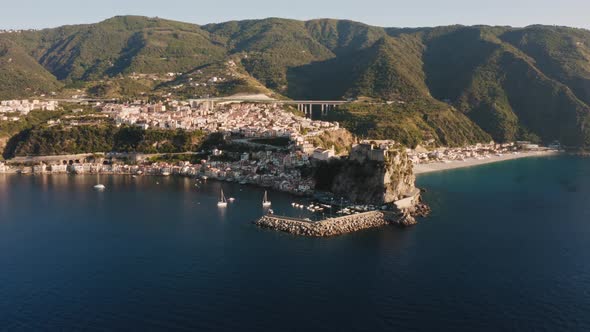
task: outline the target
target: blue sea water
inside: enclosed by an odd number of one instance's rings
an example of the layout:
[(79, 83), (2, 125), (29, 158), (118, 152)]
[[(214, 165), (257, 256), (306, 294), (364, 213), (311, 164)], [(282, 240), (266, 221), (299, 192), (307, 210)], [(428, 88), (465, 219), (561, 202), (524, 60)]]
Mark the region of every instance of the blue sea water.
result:
[[(309, 239), (257, 228), (250, 223), (261, 215), (262, 189), (212, 181), (198, 189), (190, 179), (162, 178), (100, 177), (108, 188), (103, 193), (92, 190), (97, 178), (89, 176), (34, 176), (0, 175), (0, 331), (158, 330), (214, 331), (383, 331), (402, 330), (529, 331), (590, 330), (590, 159), (570, 157), (524, 159), (419, 176), (418, 184), (427, 190), (424, 196), (434, 213), (412, 228), (385, 227), (329, 239)], [(301, 200), (283, 193), (269, 192), (276, 213), (300, 214), (290, 203)], [(218, 210), (215, 200), (220, 188), (237, 200), (225, 210)]]

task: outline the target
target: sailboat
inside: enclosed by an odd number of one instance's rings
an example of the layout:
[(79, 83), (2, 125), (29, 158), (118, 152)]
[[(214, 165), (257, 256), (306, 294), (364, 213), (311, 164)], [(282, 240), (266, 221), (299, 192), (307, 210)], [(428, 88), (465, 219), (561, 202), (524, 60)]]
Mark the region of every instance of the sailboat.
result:
[(217, 204), (218, 207), (227, 207), (228, 204), (223, 192), (222, 188), (220, 194), (220, 198)]
[(267, 190), (266, 192), (265, 190), (265, 192), (262, 204), (263, 207), (270, 207), (271, 205), (271, 201), (268, 200)]
[(98, 190), (102, 190), (106, 189), (106, 186), (100, 183), (99, 174), (98, 172), (97, 175), (97, 183), (94, 187), (94, 189)]

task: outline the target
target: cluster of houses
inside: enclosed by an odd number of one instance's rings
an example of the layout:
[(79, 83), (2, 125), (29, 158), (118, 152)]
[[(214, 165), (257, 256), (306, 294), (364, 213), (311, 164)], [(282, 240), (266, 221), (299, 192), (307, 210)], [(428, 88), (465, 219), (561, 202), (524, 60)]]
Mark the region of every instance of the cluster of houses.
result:
[(217, 132), (240, 135), (246, 138), (256, 138), (288, 137), (301, 146), (308, 152), (312, 153), (314, 148), (306, 143), (306, 137), (317, 135), (326, 130), (334, 130), (339, 128), (338, 122), (316, 121), (296, 115), (283, 109), (280, 105), (268, 103), (232, 103), (213, 106), (206, 102), (192, 101), (183, 102), (173, 101), (166, 105), (162, 103), (148, 104), (107, 104), (99, 106), (100, 110), (114, 119), (116, 125), (127, 125), (136, 126), (146, 129), (152, 128), (161, 129), (180, 129), (192, 131), (199, 130), (209, 133)]
[(100, 159), (91, 161), (79, 160), (69, 162), (57, 161), (45, 163), (41, 162), (29, 167), (11, 168), (0, 162), (0, 173), (9, 172), (14, 172), (38, 174), (58, 174), (62, 173), (85, 174), (118, 174), (141, 175), (157, 175), (161, 176), (176, 175), (207, 178), (261, 186), (298, 194), (309, 194), (313, 187), (312, 179), (302, 177), (300, 166), (310, 165), (309, 156), (300, 151), (279, 152), (265, 151), (249, 153), (243, 153), (238, 161), (201, 160), (199, 163), (193, 164), (185, 161), (173, 163), (159, 162), (130, 165), (121, 163), (105, 163)]
[(33, 100), (2, 100), (0, 103), (0, 120), (5, 121), (18, 121), (20, 117), (26, 115), (30, 112), (36, 110), (49, 111), (53, 111), (57, 110), (59, 105), (57, 101), (51, 100), (47, 101)]
[(463, 147), (449, 148), (439, 148), (431, 150), (427, 150), (419, 147), (415, 149), (409, 149), (406, 151), (414, 164), (421, 164), (441, 162), (464, 161), (468, 159), (472, 159), (481, 160), (494, 157), (501, 156), (505, 154), (517, 154), (523, 151), (533, 151), (541, 149), (540, 145), (522, 141), (524, 142), (514, 142), (499, 144), (492, 142), (485, 144), (478, 143), (478, 144)]
[(305, 194), (310, 192), (314, 185), (311, 179), (303, 177), (299, 167), (309, 165), (310, 160), (308, 156), (300, 151), (288, 152), (280, 152), (263, 151), (252, 153), (244, 153), (239, 161), (234, 162), (216, 161), (207, 161), (202, 163), (202, 174), (207, 177), (222, 180), (236, 182), (243, 184), (252, 184), (298, 194)]
[(10, 34), (15, 33), (30, 32), (39, 31), (35, 29), (0, 29), (0, 34)]
[[(215, 158), (226, 153), (217, 149), (213, 150), (208, 160), (202, 160), (198, 163), (180, 162), (175, 163), (149, 162), (130, 165), (120, 161), (108, 162), (101, 160), (86, 160), (35, 162), (33, 166), (23, 167), (11, 167), (0, 163), (0, 172), (45, 173), (72, 173), (77, 174), (92, 173), (147, 175), (173, 175), (196, 176), (268, 187), (283, 191), (299, 194), (309, 193), (314, 186), (310, 179), (302, 176), (300, 167), (310, 165), (310, 159), (326, 160), (335, 156), (334, 148), (324, 149), (315, 147), (309, 142), (310, 138), (326, 131), (339, 129), (338, 123), (312, 120), (292, 113), (279, 104), (269, 103), (221, 103), (216, 105), (198, 100), (149, 103), (136, 102), (127, 104), (109, 103), (94, 105), (100, 112), (84, 119), (90, 124), (110, 118), (117, 125), (137, 126), (146, 129), (152, 128), (173, 130), (178, 129), (193, 131), (199, 130), (208, 133), (223, 133), (230, 136), (243, 138), (246, 143), (258, 144), (254, 138), (287, 138), (292, 142), (287, 149), (276, 149), (242, 153), (230, 158)], [(7, 101), (0, 104), (7, 110), (22, 112), (34, 109), (55, 110), (58, 106), (57, 102), (21, 101)], [(82, 121), (74, 117), (68, 120), (67, 116), (57, 120), (50, 120), (49, 125), (63, 124), (78, 125), (74, 121)]]

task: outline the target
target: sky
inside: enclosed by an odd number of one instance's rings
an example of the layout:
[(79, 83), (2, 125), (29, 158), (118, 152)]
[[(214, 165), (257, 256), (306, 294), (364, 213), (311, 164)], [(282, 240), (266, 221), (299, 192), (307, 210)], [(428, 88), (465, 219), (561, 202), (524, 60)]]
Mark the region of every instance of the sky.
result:
[(418, 27), (457, 24), (472, 25), (477, 24), (523, 26), (534, 24), (561, 25), (590, 29), (590, 0), (413, 0), (343, 0), (339, 1), (311, 0), (206, 0), (90, 0), (0, 0), (3, 15), (0, 21), (0, 29), (47, 28), (70, 24), (93, 23), (118, 15), (138, 15), (165, 18), (199, 24), (214, 23), (234, 20), (278, 17), (298, 19), (331, 18), (349, 19), (383, 27)]

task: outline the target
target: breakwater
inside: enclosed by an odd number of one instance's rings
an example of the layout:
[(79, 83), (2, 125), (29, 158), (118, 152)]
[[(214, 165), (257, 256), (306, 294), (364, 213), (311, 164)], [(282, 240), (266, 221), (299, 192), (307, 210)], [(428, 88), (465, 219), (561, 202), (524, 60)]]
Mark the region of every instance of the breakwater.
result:
[(403, 226), (410, 226), (416, 223), (415, 219), (407, 213), (399, 213), (375, 211), (362, 213), (340, 217), (330, 218), (315, 222), (306, 220), (288, 217), (272, 215), (266, 215), (254, 222), (258, 226), (288, 233), (296, 235), (314, 237), (331, 237), (362, 230), (391, 224), (395, 224)]

